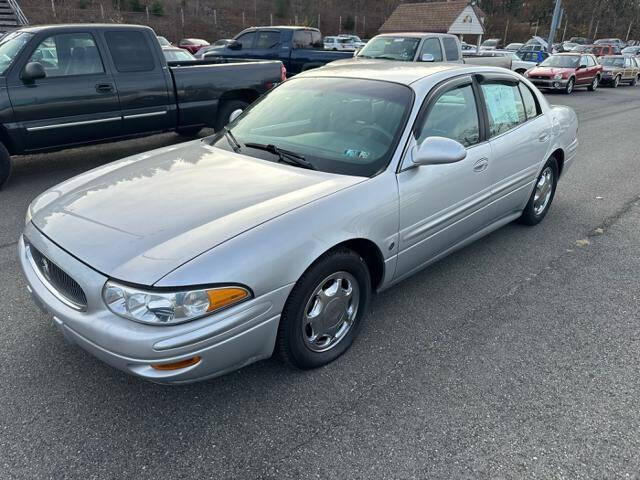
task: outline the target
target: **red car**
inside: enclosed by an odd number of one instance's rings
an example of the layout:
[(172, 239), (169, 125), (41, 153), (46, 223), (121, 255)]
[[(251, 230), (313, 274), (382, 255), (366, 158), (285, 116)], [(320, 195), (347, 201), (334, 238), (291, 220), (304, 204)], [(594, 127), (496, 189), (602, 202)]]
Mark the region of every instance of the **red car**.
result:
[(561, 90), (568, 94), (578, 87), (587, 87), (589, 91), (595, 91), (601, 82), (603, 67), (597, 61), (594, 55), (590, 54), (572, 53), (553, 54), (537, 66), (532, 68), (525, 72), (525, 76), (535, 85), (541, 89), (546, 89)]
[(189, 38), (179, 40), (178, 47), (182, 48), (188, 51), (192, 54), (194, 54), (202, 47), (210, 45), (206, 40), (201, 39)]
[(587, 52), (592, 54), (598, 57), (610, 55), (618, 55), (622, 52), (619, 47), (615, 45), (603, 44), (593, 45), (589, 46)]

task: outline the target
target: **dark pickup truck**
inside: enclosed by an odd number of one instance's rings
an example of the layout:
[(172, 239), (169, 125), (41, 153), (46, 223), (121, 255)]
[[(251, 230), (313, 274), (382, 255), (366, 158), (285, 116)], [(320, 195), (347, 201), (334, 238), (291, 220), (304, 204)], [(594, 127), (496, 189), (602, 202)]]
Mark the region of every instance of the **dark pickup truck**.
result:
[(282, 64), (278, 61), (243, 62), (220, 64), (204, 62), (190, 62), (168, 65), (153, 30), (142, 26), (89, 24), (46, 26), (20, 29), (0, 40), (0, 186), (8, 179), (11, 167), (10, 155), (56, 150), (74, 146), (174, 130), (185, 135), (193, 135), (206, 125), (218, 129), (226, 124), (232, 112), (244, 108), (273, 86), (283, 80)]
[(268, 60), (280, 60), (286, 68), (288, 75), (293, 75), (309, 69), (319, 67), (336, 60), (354, 57), (352, 52), (324, 50), (324, 45), (320, 31), (314, 28), (302, 27), (285, 27), (251, 27), (240, 32), (229, 44), (217, 47), (208, 47), (199, 53), (196, 57), (207, 59), (231, 59), (238, 58)]

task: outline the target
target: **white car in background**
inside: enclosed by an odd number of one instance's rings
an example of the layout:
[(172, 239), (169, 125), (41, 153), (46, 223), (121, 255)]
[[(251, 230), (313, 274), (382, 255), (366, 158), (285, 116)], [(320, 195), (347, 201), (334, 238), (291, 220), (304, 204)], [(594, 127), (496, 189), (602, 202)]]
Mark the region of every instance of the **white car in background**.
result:
[(356, 47), (353, 41), (349, 38), (333, 36), (324, 37), (323, 41), (325, 50), (344, 51), (355, 51)]
[(366, 44), (360, 37), (356, 35), (341, 34), (337, 37), (340, 38), (344, 38), (348, 39), (352, 41), (356, 49), (363, 48)]
[(538, 65), (538, 62), (532, 59), (538, 54), (535, 52), (526, 52), (533, 54), (529, 56), (525, 53), (522, 58), (519, 55), (512, 51), (502, 50), (494, 50), (490, 52), (494, 56), (504, 56), (511, 59), (511, 70), (517, 73), (522, 74), (529, 69), (534, 67)]

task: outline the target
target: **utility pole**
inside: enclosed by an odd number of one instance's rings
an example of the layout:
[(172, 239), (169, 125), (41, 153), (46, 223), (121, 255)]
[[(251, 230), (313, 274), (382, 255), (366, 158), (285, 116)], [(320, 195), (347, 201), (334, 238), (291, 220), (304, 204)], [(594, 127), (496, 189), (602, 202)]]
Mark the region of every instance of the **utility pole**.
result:
[(555, 4), (549, 36), (548, 41), (548, 50), (551, 54), (556, 31), (559, 25), (559, 21), (562, 17), (562, 0), (555, 0)]
[(509, 25), (509, 20), (508, 18), (506, 24), (505, 29), (503, 41), (503, 45), (507, 45), (507, 37)]
[(630, 33), (630, 32), (633, 22), (631, 22), (627, 31), (627, 32), (626, 36), (625, 41), (628, 41)]

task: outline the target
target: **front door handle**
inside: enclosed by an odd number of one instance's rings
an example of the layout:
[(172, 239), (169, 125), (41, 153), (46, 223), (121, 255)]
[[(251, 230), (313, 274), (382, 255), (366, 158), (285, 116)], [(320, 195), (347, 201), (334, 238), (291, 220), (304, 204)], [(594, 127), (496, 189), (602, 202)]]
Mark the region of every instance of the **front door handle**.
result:
[(489, 162), (487, 158), (482, 158), (475, 162), (475, 163), (473, 168), (475, 172), (482, 172), (487, 169), (488, 165)]
[(549, 134), (545, 132), (538, 137), (538, 141), (541, 142), (546, 142), (548, 140), (549, 136)]
[(112, 84), (108, 83), (99, 83), (95, 85), (96, 91), (99, 93), (107, 93), (112, 92), (114, 88)]

